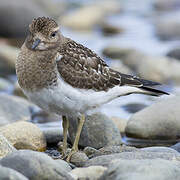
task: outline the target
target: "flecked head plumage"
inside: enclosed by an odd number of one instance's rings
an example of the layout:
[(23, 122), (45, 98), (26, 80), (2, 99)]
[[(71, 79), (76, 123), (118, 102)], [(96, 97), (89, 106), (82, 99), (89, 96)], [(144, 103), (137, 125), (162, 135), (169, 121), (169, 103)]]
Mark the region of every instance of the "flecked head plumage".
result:
[(40, 17), (33, 19), (33, 20), (31, 24), (30, 24), (29, 28), (32, 33), (41, 32), (44, 34), (48, 34), (50, 31), (50, 30), (55, 28), (59, 26), (58, 25), (52, 18), (46, 17)]

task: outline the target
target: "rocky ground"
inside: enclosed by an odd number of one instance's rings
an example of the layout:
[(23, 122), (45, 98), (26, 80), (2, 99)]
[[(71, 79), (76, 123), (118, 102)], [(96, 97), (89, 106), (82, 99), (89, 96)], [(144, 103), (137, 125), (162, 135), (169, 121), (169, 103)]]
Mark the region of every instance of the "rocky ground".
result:
[[(158, 180), (179, 180), (180, 174), (180, 113), (179, 109), (180, 105), (180, 93), (179, 89), (180, 83), (180, 49), (178, 46), (180, 35), (179, 26), (180, 28), (179, 13), (180, 4), (178, 0), (154, 0), (149, 11), (139, 11), (130, 0), (128, 4), (116, 0), (90, 3), (70, 2), (65, 1), (31, 0), (26, 2), (22, 0), (14, 0), (10, 3), (10, 1), (0, 0), (0, 19), (1, 23), (0, 34), (0, 179), (15, 180), (44, 180), (82, 180), (86, 179), (91, 180)], [(54, 17), (61, 25), (66, 33), (74, 36), (81, 41), (87, 38), (89, 44), (83, 43), (91, 47), (93, 39), (97, 47), (93, 48), (109, 63), (112, 68), (124, 73), (133, 74), (165, 84), (167, 86), (157, 87), (170, 92), (171, 95), (158, 98), (140, 96), (132, 96), (120, 99), (127, 102), (124, 104), (109, 104), (105, 110), (109, 109), (113, 115), (106, 115), (109, 113), (99, 112), (87, 116), (82, 132), (79, 143), (79, 147), (80, 151), (74, 154), (69, 163), (61, 159), (61, 153), (63, 137), (61, 118), (44, 112), (26, 99), (17, 82), (15, 74), (15, 61), (23, 41), (27, 33), (27, 27), (33, 17), (42, 15)], [(116, 42), (124, 42), (122, 38), (129, 38), (128, 31), (125, 26), (109, 22), (107, 17), (124, 17), (124, 13), (131, 13), (139, 16), (147, 21), (153, 27), (154, 33), (152, 37), (156, 39), (151, 45), (147, 46), (144, 36), (142, 48), (138, 48), (139, 42), (135, 42), (137, 47), (128, 46)], [(77, 126), (77, 120), (72, 118), (70, 124), (68, 139), (68, 151), (72, 146)], [(122, 116), (121, 108), (128, 112), (128, 116)], [(143, 27), (137, 27), (131, 35)], [(141, 101), (137, 102), (134, 98), (139, 97)], [(114, 115), (114, 108), (118, 109)]]

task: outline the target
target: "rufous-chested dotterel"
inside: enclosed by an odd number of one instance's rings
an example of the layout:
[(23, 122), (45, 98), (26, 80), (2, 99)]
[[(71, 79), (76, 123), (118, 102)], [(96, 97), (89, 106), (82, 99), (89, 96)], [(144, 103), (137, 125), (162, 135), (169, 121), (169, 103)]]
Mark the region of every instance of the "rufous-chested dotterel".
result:
[(161, 84), (139, 78), (134, 76), (123, 74), (112, 69), (95, 53), (86, 47), (70, 39), (63, 36), (59, 30), (59, 26), (52, 18), (40, 17), (33, 20), (31, 25), (29, 27), (29, 34), (22, 47), (16, 62), (16, 70), (19, 84), (28, 98), (36, 104), (46, 111), (52, 112), (62, 116), (63, 122), (63, 133), (64, 137), (63, 144), (63, 154), (66, 158), (67, 140), (67, 133), (69, 125), (68, 117), (72, 116), (79, 118), (79, 123), (74, 143), (71, 152), (67, 157), (67, 161), (69, 161), (72, 154), (78, 150), (78, 143), (85, 118), (88, 111), (98, 107), (118, 97), (135, 93), (139, 93), (157, 96), (169, 93), (158, 90), (152, 87)]

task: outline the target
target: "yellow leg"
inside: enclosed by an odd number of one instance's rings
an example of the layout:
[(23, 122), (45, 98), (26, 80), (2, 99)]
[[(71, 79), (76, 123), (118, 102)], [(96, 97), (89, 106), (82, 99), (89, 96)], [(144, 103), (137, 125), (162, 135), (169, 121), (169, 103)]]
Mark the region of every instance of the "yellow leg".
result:
[(82, 115), (80, 119), (79, 118), (79, 122), (75, 138), (73, 146), (70, 153), (69, 153), (67, 158), (66, 161), (69, 162), (71, 157), (74, 153), (78, 151), (78, 145), (82, 129), (83, 125), (85, 121), (85, 115)]
[(66, 116), (62, 116), (63, 124), (62, 122), (63, 128), (63, 150), (62, 155), (63, 153), (63, 158), (67, 157), (66, 156), (67, 146), (67, 134), (69, 126), (69, 121), (67, 117)]

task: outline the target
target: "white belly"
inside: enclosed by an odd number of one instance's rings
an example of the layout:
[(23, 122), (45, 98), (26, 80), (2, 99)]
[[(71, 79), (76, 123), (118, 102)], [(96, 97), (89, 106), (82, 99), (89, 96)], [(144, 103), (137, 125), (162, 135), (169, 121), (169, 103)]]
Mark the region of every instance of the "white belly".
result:
[(58, 78), (58, 86), (54, 87), (41, 89), (40, 91), (36, 92), (30, 92), (24, 91), (27, 96), (31, 101), (39, 106), (46, 111), (54, 112), (54, 113), (62, 115), (73, 115), (81, 113), (85, 113), (94, 108), (96, 108), (103, 104), (108, 102), (118, 97), (118, 96), (125, 95), (129, 93), (137, 91), (137, 88), (133, 87), (125, 87), (127, 86), (120, 87), (118, 86), (111, 89), (107, 92), (103, 91), (97, 92), (93, 90), (87, 90), (77, 89), (71, 86), (65, 82), (60, 78), (59, 80)]

